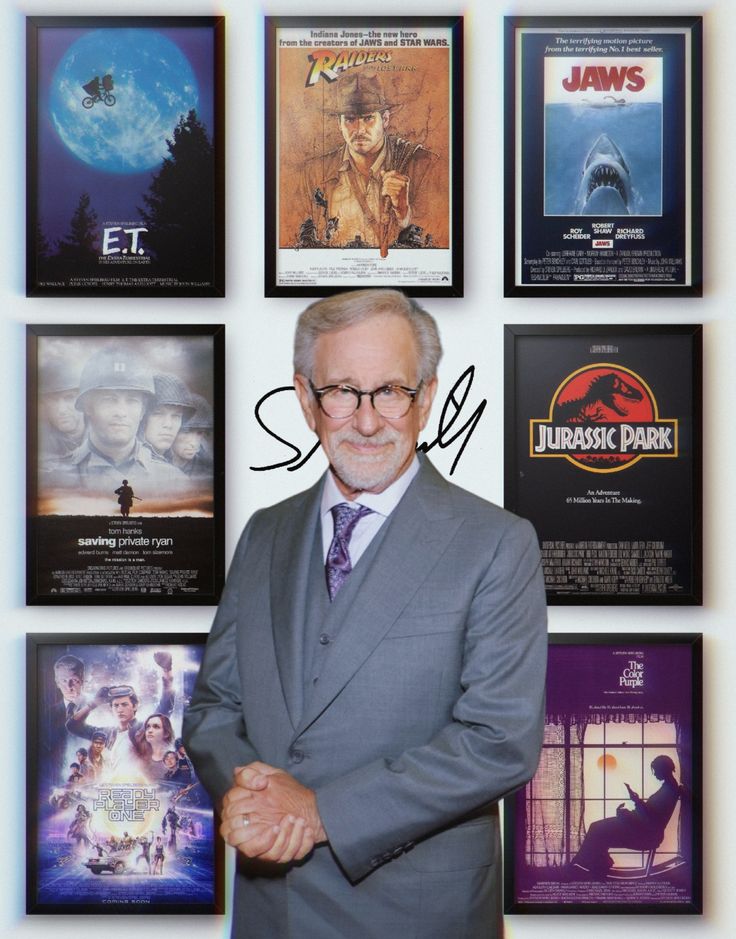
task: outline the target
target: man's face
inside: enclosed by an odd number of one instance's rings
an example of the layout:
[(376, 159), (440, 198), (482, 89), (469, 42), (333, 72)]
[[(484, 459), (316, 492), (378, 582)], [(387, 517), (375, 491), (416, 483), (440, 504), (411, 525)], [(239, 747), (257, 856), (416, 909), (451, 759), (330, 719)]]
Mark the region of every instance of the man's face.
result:
[(57, 687), (62, 693), (65, 699), (70, 702), (76, 702), (81, 696), (83, 681), (80, 675), (73, 671), (69, 666), (63, 665), (55, 667), (55, 682)]
[(99, 756), (102, 752), (104, 748), (105, 742), (101, 739), (96, 739), (91, 742), (91, 749), (94, 755)]
[(159, 405), (150, 412), (147, 418), (145, 426), (145, 438), (159, 453), (163, 453), (171, 447), (180, 429), (183, 417), (183, 408), (179, 406), (167, 405)]
[(187, 461), (193, 459), (199, 450), (205, 438), (206, 431), (191, 430), (181, 432), (177, 435), (172, 448), (174, 453), (181, 459)]
[(383, 144), (385, 133), (389, 120), (389, 111), (380, 112), (375, 111), (363, 114), (345, 113), (340, 115), (339, 119), (340, 129), (344, 139), (351, 151), (361, 155), (374, 154), (379, 152)]
[(168, 769), (173, 769), (177, 764), (177, 760), (175, 754), (169, 753), (164, 756), (164, 763)]
[(137, 709), (129, 696), (114, 698), (111, 703), (111, 708), (118, 722), (120, 729), (126, 729), (129, 724), (135, 717)]
[(138, 429), (144, 410), (145, 396), (142, 392), (111, 389), (98, 389), (87, 393), (84, 400), (84, 408), (89, 420), (90, 429), (96, 440), (104, 446), (119, 447), (131, 443)]
[[(307, 424), (317, 433), (342, 492), (348, 496), (360, 491), (381, 492), (399, 477), (411, 464), (419, 433), (426, 424), (436, 389), (436, 378), (427, 382), (404, 417), (388, 420), (377, 413), (368, 397), (362, 397), (359, 408), (348, 419), (336, 420), (322, 413), (310, 389), (306, 376), (295, 376), (296, 388)], [(373, 390), (383, 385), (394, 384), (414, 388), (418, 384), (416, 343), (409, 322), (395, 314), (385, 313), (346, 328), (319, 336), (315, 345), (313, 384), (318, 388), (333, 384), (345, 384), (361, 390)]]
[(84, 419), (83, 414), (75, 409), (75, 402), (78, 395), (78, 390), (68, 390), (44, 395), (42, 400), (43, 410), (49, 424), (55, 429), (64, 434), (74, 434), (81, 430)]

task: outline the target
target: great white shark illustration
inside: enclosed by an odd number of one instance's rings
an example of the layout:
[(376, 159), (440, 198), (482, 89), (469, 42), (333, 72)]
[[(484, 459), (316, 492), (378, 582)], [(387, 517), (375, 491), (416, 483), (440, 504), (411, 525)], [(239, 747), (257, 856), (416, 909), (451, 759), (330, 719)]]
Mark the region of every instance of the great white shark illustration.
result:
[(577, 215), (629, 215), (632, 194), (629, 168), (621, 151), (605, 132), (598, 137), (587, 156), (584, 166), (576, 204)]

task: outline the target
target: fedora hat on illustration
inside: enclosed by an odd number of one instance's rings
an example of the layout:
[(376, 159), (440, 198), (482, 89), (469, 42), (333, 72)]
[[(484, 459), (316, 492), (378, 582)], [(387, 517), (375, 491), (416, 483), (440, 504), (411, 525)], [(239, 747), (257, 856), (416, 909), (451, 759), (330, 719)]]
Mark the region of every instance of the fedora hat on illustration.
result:
[(399, 102), (389, 101), (386, 97), (381, 80), (377, 75), (362, 74), (348, 75), (337, 82), (336, 101), (324, 108), (325, 113), (335, 116), (343, 114), (364, 114), (394, 109), (400, 106)]

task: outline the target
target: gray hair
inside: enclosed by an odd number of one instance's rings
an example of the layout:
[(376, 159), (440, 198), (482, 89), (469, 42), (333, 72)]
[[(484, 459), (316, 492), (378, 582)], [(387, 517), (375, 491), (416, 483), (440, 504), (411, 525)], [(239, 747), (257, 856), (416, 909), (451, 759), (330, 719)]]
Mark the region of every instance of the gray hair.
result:
[(297, 322), (294, 344), (294, 371), (311, 379), (314, 365), (314, 349), (316, 341), (320, 335), (346, 328), (378, 315), (389, 313), (402, 317), (411, 327), (418, 349), (418, 373), (417, 380), (426, 382), (435, 377), (442, 352), (442, 348), (436, 321), (415, 300), (396, 289), (368, 289), (341, 293), (312, 303), (302, 313)]

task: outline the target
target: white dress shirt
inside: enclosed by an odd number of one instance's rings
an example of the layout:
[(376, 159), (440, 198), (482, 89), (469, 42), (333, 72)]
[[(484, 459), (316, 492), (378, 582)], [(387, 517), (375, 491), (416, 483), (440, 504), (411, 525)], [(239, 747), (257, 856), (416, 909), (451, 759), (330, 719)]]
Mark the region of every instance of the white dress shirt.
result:
[(419, 461), (415, 454), (411, 464), (401, 476), (380, 493), (361, 492), (355, 501), (348, 500), (339, 489), (331, 471), (327, 473), (322, 494), (320, 511), (322, 538), (323, 558), (326, 562), (328, 552), (334, 533), (334, 522), (331, 511), (333, 506), (344, 503), (354, 507), (361, 505), (371, 509), (371, 513), (358, 520), (350, 540), (349, 551), (352, 566), (354, 567), (384, 523), (400, 501), (419, 469)]

